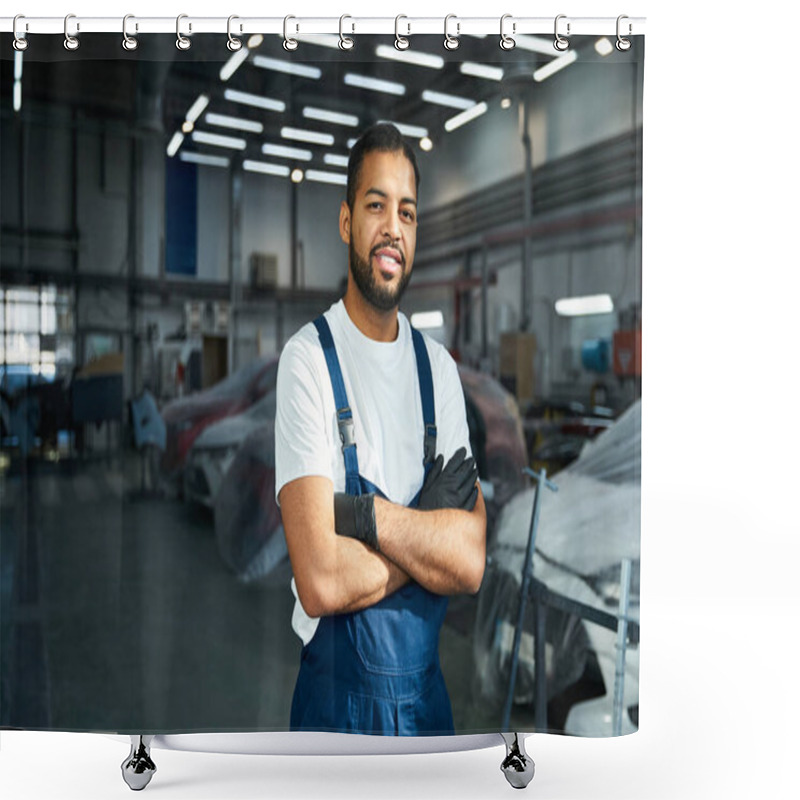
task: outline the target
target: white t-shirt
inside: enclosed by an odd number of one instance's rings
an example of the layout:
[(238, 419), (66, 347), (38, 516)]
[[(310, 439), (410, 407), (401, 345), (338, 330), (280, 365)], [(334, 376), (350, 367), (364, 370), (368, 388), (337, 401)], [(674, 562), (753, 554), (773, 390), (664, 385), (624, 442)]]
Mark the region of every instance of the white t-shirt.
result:
[[(410, 324), (404, 314), (398, 313), (399, 330), (397, 339), (389, 343), (372, 340), (358, 330), (340, 300), (325, 313), (336, 349), (353, 418), (360, 474), (379, 488), (393, 502), (407, 506), (421, 487), (424, 475), (423, 460), (424, 426), (418, 376)], [(275, 426), (276, 501), (282, 486), (298, 478), (313, 475), (331, 478), (335, 492), (345, 492), (345, 468), (331, 380), (316, 327), (309, 322), (288, 341), (280, 357), (277, 379), (277, 406)], [(443, 346), (423, 334), (431, 364), (437, 432), (436, 454), (442, 454), (446, 462), (462, 446), (471, 454), (463, 391), (455, 362)], [(309, 617), (300, 604), (293, 578), (291, 587), (296, 599), (292, 621), (293, 627), (305, 645), (312, 638), (319, 620)]]

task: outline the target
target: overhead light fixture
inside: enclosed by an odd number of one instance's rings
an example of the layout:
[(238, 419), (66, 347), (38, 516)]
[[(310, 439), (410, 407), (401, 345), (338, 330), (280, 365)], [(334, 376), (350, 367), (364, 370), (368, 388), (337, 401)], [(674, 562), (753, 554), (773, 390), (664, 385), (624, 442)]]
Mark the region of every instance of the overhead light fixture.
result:
[(319, 68), (292, 62), (287, 62), (272, 58), (256, 55), (253, 59), (253, 64), (258, 67), (291, 75), (313, 79), (318, 79), (322, 76)]
[(502, 109), (507, 109), (511, 107), (512, 103), (512, 99), (509, 97), (503, 97), (500, 104)]
[(358, 127), (360, 121), (356, 116), (308, 106), (303, 109), (302, 113), (303, 117), (319, 121), (324, 122), (352, 127)]
[(334, 136), (331, 134), (288, 127), (282, 127), (280, 134), (282, 138), (305, 142), (315, 144), (330, 146), (334, 144)]
[(562, 69), (571, 64), (577, 59), (577, 51), (571, 50), (562, 55), (557, 57), (548, 63), (534, 71), (533, 76), (535, 81), (540, 82), (551, 76)]
[(501, 68), (473, 62), (463, 62), (460, 67), (461, 73), (469, 76), (482, 78), (495, 81), (501, 81), (505, 71)]
[(488, 108), (486, 102), (481, 102), (453, 117), (447, 120), (444, 125), (446, 131), (451, 132), (486, 112)]
[(313, 156), (312, 152), (308, 150), (280, 145), (266, 143), (262, 145), (262, 154), (267, 155), (304, 161), (310, 161)]
[(424, 136), (426, 137), (421, 138), (419, 143), (420, 147), (423, 151), (428, 152), (432, 150), (433, 144), (432, 140), (428, 136)]
[(460, 109), (467, 109), (476, 105), (476, 101), (470, 99), (428, 90), (422, 91), (422, 100), (426, 102), (448, 107)]
[(13, 91), (13, 107), (15, 112), (19, 112), (21, 110), (22, 100), (22, 88), (21, 81), (18, 80), (14, 82)]
[(340, 39), (338, 35), (320, 34), (306, 34), (304, 35), (295, 35), (293, 38), (300, 42), (329, 48), (338, 50), (340, 49), (339, 45)]
[(197, 153), (189, 151), (181, 151), (179, 158), (183, 161), (203, 165), (228, 168), (230, 162), (228, 158)]
[(610, 40), (606, 37), (601, 37), (596, 41), (594, 46), (597, 53), (602, 56), (606, 56), (613, 52), (613, 46)]
[(23, 51), (15, 51), (14, 56), (14, 80), (17, 81), (21, 80), (23, 71)]
[(224, 98), (229, 101), (278, 112), (284, 112), (286, 108), (285, 102), (270, 98), (230, 89), (226, 89), (224, 93)]
[(221, 69), (219, 74), (220, 80), (225, 81), (229, 80), (236, 71), (247, 59), (249, 55), (248, 47), (242, 47), (231, 56)]
[(409, 64), (426, 67), (434, 69), (443, 69), (445, 62), (441, 56), (409, 50), (398, 51), (394, 46), (384, 45), (378, 45), (375, 52), (378, 57), (397, 61)]
[(402, 135), (412, 138), (420, 138), (428, 136), (428, 129), (422, 126), (418, 126), (387, 120), (381, 120), (380, 123), (390, 124), (396, 127)]
[(180, 132), (175, 132), (172, 137), (167, 147), (167, 156), (172, 157), (176, 154), (184, 140), (184, 135)]
[(251, 50), (256, 48), (260, 46), (263, 42), (263, 34), (255, 34), (250, 36), (247, 43), (247, 48)]
[(328, 172), (317, 170), (307, 170), (305, 176), (308, 180), (318, 182), (333, 184), (346, 185), (347, 181), (347, 177), (345, 174)]
[(350, 138), (352, 139), (348, 139), (347, 144), (348, 149), (352, 149), (352, 148), (356, 143), (359, 140), (356, 138)]
[(442, 311), (438, 310), (437, 311), (421, 312), (412, 313), (410, 321), (412, 326), (418, 329), (433, 329), (443, 327), (444, 323), (444, 319)]
[(558, 315), (563, 316), (579, 316), (605, 314), (613, 313), (614, 307), (612, 299), (609, 294), (598, 294), (600, 295), (580, 296), (560, 299), (555, 302), (555, 310)]
[(263, 132), (263, 124), (256, 121), (249, 120), (212, 113), (208, 113), (205, 118), (205, 122), (211, 125), (250, 132), (259, 134)]
[(288, 166), (272, 164), (271, 163), (252, 160), (243, 160), (243, 170), (282, 177), (287, 177), (291, 174)]
[(402, 84), (368, 77), (352, 73), (347, 73), (344, 77), (344, 83), (350, 86), (393, 95), (398, 96), (403, 96), (406, 92), (406, 87)]
[(239, 150), (244, 150), (246, 147), (246, 141), (240, 138), (232, 137), (209, 133), (204, 131), (195, 131), (191, 133), (193, 141), (203, 144)]
[(194, 129), (194, 122), (184, 121), (181, 127), (182, 134), (187, 134), (191, 133)]
[(525, 34), (515, 36), (516, 47), (521, 49), (546, 55), (552, 56), (553, 52), (553, 40)]
[(347, 167), (349, 163), (349, 158), (348, 156), (333, 154), (325, 154), (323, 158), (324, 163), (330, 166)]
[(209, 103), (209, 98), (206, 94), (201, 94), (192, 105), (188, 111), (185, 118), (188, 122), (195, 122), (203, 112)]
[(293, 183), (298, 184), (303, 181), (304, 175), (302, 170), (296, 167), (291, 173), (290, 179)]

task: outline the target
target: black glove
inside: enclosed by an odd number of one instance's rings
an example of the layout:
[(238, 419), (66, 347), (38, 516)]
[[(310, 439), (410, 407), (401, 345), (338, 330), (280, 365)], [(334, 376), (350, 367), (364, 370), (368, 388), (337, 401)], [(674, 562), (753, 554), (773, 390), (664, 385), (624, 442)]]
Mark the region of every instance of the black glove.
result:
[(466, 458), (466, 448), (462, 447), (453, 456), (443, 469), (443, 455), (439, 455), (434, 462), (423, 485), (419, 498), (418, 509), (423, 510), (454, 508), (472, 511), (476, 503), (478, 494), (476, 465), (473, 457)]
[(375, 551), (380, 551), (377, 536), (377, 529), (374, 510), (374, 494), (351, 495), (344, 493), (334, 493), (335, 530), (337, 534), (357, 539), (372, 547)]

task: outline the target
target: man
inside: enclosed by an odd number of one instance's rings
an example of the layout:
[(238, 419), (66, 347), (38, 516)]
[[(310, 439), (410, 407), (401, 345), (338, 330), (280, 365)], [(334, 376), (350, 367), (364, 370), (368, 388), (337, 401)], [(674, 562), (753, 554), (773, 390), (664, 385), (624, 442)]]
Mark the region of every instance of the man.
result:
[(416, 243), (418, 172), (414, 153), (392, 125), (376, 125), (366, 131), (350, 152), (347, 198), (340, 209), (340, 234), (350, 253), (346, 294), (321, 317), (300, 330), (284, 347), (278, 371), (276, 429), (276, 489), (294, 575), (292, 586), (296, 598), (293, 625), (304, 644), (291, 713), (291, 729), (412, 735), (453, 733), (452, 711), (438, 660), (438, 638), (450, 594), (478, 592), (484, 571), (486, 514), (469, 445), (463, 394), (455, 364), (443, 347), (412, 329), (397, 307), (412, 271)]

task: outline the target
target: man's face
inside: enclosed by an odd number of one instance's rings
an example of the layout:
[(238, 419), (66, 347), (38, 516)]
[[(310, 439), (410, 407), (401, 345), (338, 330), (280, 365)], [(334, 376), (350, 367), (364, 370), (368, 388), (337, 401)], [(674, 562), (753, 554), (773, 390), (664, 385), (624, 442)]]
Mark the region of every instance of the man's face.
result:
[(349, 247), (349, 266), (355, 284), (365, 299), (378, 310), (387, 311), (397, 307), (410, 278), (415, 253), (417, 220), (415, 179), (413, 167), (401, 151), (393, 152), (371, 151), (364, 156), (352, 211), (344, 202), (340, 214), (340, 234)]

